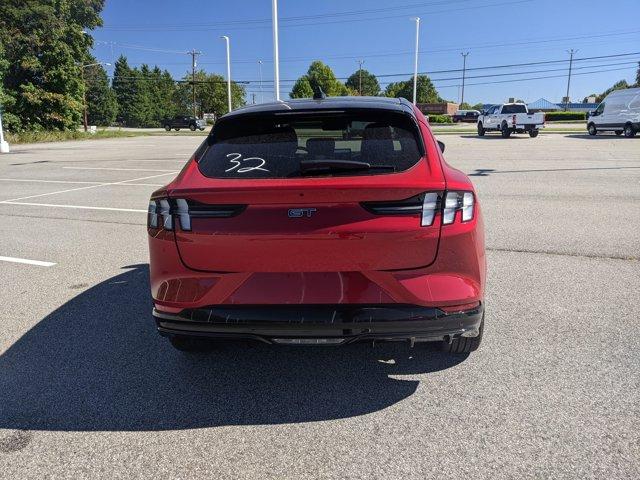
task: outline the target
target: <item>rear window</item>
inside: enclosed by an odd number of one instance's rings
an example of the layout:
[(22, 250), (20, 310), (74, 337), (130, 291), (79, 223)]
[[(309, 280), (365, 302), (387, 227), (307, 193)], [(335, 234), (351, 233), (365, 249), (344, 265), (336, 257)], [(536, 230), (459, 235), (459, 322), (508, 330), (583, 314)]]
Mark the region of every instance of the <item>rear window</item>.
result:
[(512, 104), (510, 105), (504, 105), (502, 109), (502, 114), (508, 114), (527, 113), (526, 105), (522, 104)]
[[(207, 140), (206, 148), (199, 161), (199, 168), (203, 175), (214, 178), (283, 178), (326, 175), (367, 175), (391, 173), (405, 170), (416, 164), (423, 154), (422, 142), (415, 120), (406, 114), (381, 112), (318, 112), (298, 114), (260, 114), (255, 116), (245, 115), (221, 121), (216, 125)], [(311, 161), (353, 163), (365, 162), (371, 168), (365, 168), (310, 172), (301, 172), (301, 162), (307, 163)]]

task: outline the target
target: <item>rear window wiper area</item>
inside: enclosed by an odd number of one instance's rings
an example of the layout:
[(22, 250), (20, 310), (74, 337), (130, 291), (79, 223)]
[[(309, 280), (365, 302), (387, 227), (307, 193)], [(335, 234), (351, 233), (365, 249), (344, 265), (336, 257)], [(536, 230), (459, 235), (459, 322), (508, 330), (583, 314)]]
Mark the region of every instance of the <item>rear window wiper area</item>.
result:
[(318, 159), (314, 160), (302, 160), (300, 163), (300, 175), (309, 175), (328, 172), (339, 172), (356, 171), (376, 169), (395, 170), (394, 165), (372, 165), (368, 162), (352, 160), (332, 159)]

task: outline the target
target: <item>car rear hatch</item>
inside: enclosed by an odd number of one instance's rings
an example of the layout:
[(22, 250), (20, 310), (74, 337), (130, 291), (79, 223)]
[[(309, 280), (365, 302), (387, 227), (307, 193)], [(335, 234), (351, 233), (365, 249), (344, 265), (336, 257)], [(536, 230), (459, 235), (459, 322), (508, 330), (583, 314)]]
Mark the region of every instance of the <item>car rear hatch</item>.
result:
[(327, 272), (408, 269), (429, 265), (436, 257), (440, 230), (438, 193), (445, 189), (439, 162), (429, 162), (417, 126), (412, 117), (368, 112), (342, 112), (282, 119), (264, 116), (229, 120), (226, 130), (222, 121), (169, 191), (168, 207), (172, 215), (176, 241), (183, 262), (191, 269), (220, 272)]

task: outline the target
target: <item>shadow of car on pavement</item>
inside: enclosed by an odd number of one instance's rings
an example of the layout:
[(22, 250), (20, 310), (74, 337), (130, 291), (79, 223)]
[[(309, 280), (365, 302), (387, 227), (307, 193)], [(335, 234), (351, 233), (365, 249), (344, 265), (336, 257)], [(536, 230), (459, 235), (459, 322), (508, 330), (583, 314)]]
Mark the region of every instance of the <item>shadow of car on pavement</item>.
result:
[(147, 264), (125, 267), (126, 271), (83, 292), (44, 318), (0, 356), (0, 429), (75, 431), (123, 431), (181, 429), (228, 425), (273, 424), (314, 421), (351, 417), (381, 410), (409, 397), (417, 390), (418, 380), (392, 379), (391, 375), (421, 374), (450, 368), (467, 358), (440, 353), (433, 346), (419, 345), (410, 350), (406, 344), (357, 345), (342, 347), (275, 347), (259, 344), (236, 343), (220, 344), (209, 354), (186, 354), (173, 349), (168, 342), (157, 334), (151, 316)]

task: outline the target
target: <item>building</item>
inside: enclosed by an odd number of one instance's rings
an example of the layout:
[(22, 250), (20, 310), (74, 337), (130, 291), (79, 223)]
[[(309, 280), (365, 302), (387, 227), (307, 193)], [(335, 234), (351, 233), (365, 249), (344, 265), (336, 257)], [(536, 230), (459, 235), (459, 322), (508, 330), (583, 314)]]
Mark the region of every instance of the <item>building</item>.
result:
[(542, 112), (565, 111), (565, 104), (567, 111), (578, 112), (587, 112), (597, 109), (598, 103), (560, 103), (553, 103), (543, 98), (540, 98), (534, 102), (528, 103), (527, 107), (530, 112)]
[(459, 104), (455, 103), (443, 102), (438, 103), (421, 103), (415, 104), (421, 112), (426, 115), (430, 114), (447, 115), (453, 115), (459, 108)]

